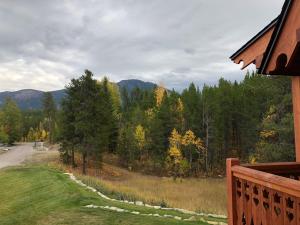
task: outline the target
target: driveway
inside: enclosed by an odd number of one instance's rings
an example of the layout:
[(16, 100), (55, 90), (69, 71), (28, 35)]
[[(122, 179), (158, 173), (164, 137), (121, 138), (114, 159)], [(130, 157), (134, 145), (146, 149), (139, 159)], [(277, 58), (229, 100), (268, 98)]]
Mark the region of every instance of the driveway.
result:
[(10, 150), (7, 152), (0, 155), (0, 169), (9, 166), (13, 166), (18, 165), (25, 161), (28, 158), (32, 156), (34, 152), (33, 147), (33, 143), (21, 143), (23, 144), (18, 144), (12, 147), (9, 147)]

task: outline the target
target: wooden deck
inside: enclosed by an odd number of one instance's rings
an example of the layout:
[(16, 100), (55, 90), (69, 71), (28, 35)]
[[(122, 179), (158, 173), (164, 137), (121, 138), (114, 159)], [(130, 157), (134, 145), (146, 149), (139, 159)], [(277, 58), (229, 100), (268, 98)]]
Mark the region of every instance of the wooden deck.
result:
[(300, 163), (279, 163), (248, 165), (240, 165), (239, 160), (237, 159), (227, 159), (227, 166), (228, 204), (228, 225), (300, 225)]

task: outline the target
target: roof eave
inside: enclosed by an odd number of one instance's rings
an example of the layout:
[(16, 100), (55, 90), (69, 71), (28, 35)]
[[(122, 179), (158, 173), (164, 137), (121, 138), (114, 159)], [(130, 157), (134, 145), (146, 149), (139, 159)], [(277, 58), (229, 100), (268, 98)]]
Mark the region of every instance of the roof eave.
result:
[(231, 60), (233, 60), (239, 56), (239, 55), (247, 49), (253, 44), (260, 38), (276, 25), (278, 20), (278, 17), (277, 17), (263, 29), (250, 40), (237, 51), (231, 56), (230, 57)]
[(279, 37), (285, 22), (289, 11), (291, 7), (293, 0), (286, 0), (281, 13), (278, 18), (278, 23), (277, 21), (276, 26), (271, 38), (271, 39), (267, 47), (266, 51), (262, 60), (261, 66), (258, 70), (258, 73), (261, 74), (266, 74), (267, 72), (266, 70), (271, 57), (277, 41)]

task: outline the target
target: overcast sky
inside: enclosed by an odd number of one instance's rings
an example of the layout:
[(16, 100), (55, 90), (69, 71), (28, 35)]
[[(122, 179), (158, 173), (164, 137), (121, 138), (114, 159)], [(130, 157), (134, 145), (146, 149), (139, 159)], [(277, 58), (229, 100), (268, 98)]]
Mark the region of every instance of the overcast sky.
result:
[(124, 79), (139, 79), (163, 84), (167, 87), (180, 90), (192, 82), (200, 86), (204, 84), (215, 84), (220, 77), (232, 80), (242, 80), (244, 72), (239, 71), (240, 66), (230, 62), (229, 57), (236, 50), (279, 14), (284, 1), (278, 0), (126, 0), (0, 0), (0, 91), (13, 90), (32, 88), (42, 90), (55, 90), (63, 88), (71, 78), (80, 76), (85, 69), (89, 69), (99, 78), (106, 74), (113, 81), (118, 81)]

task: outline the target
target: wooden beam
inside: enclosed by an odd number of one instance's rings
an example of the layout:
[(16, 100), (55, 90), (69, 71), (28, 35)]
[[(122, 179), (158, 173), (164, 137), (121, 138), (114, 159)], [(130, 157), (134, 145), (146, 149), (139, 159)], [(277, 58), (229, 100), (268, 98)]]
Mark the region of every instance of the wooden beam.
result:
[(294, 121), (295, 139), (295, 145), (296, 161), (299, 162), (300, 162), (300, 76), (295, 76), (293, 77), (292, 78), (292, 91), (293, 105)]
[(240, 165), (240, 163), (238, 159), (234, 159), (230, 158), (231, 159), (227, 159), (226, 165), (227, 181), (227, 201), (228, 219), (228, 225), (237, 225), (236, 222), (237, 222), (236, 209), (235, 190), (234, 177), (233, 179), (232, 167), (235, 166)]

